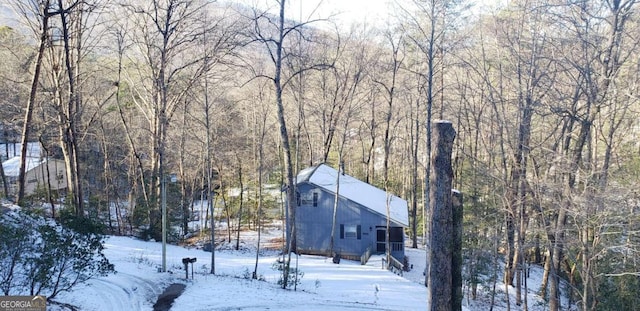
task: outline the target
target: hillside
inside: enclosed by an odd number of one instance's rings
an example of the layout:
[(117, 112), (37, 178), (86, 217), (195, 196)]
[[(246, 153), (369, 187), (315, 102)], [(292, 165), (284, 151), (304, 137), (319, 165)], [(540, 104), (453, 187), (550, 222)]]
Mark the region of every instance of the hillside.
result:
[[(426, 290), (423, 284), (424, 251), (411, 249), (407, 252), (414, 266), (412, 271), (399, 276), (381, 268), (381, 256), (373, 256), (367, 265), (343, 260), (338, 264), (333, 264), (329, 258), (301, 255), (295, 263), (302, 274), (296, 290), (283, 290), (277, 284), (280, 274), (272, 267), (278, 258), (277, 252), (270, 249), (260, 255), (258, 269), (259, 280), (250, 280), (255, 261), (254, 243), (256, 235), (252, 232), (243, 232), (243, 247), (238, 251), (232, 250), (230, 245), (222, 245), (220, 250), (216, 252), (216, 276), (209, 274), (212, 254), (198, 249), (168, 246), (167, 253), (167, 262), (171, 273), (157, 273), (161, 260), (161, 243), (147, 242), (127, 237), (110, 237), (105, 241), (106, 254), (117, 270), (117, 274), (93, 280), (69, 293), (62, 294), (58, 300), (63, 303), (76, 306), (78, 310), (150, 310), (163, 289), (173, 283), (186, 284), (185, 290), (175, 301), (171, 310), (298, 310), (302, 304), (308, 310), (424, 310), (426, 303)], [(483, 291), (477, 301), (468, 301), (466, 289), (463, 310), (490, 310), (490, 297)], [(196, 258), (194, 279), (186, 280), (181, 261), (183, 257)], [(534, 293), (528, 295), (529, 310), (545, 310), (544, 304)], [(536, 289), (541, 277), (541, 269), (533, 267), (529, 283), (530, 288)], [(494, 310), (506, 310), (503, 291), (499, 290)], [(281, 232), (274, 230), (262, 235), (264, 240), (280, 236)], [(511, 310), (520, 310), (511, 297)], [(68, 310), (60, 305), (50, 310)]]

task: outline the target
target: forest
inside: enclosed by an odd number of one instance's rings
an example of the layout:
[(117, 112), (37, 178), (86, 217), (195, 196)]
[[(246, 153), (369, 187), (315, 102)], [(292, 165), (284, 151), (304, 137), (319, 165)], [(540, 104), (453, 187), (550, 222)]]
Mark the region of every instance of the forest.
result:
[[(2, 196), (22, 206), (49, 206), (53, 218), (57, 217), (53, 202), (62, 202), (75, 216), (103, 223), (114, 234), (159, 239), (162, 197), (166, 198), (174, 242), (190, 236), (188, 224), (195, 217), (194, 204), (200, 200), (225, 202), (221, 217), (239, 225), (258, 226), (264, 220), (296, 212), (265, 192), (292, 184), (297, 171), (323, 162), (408, 200), (411, 226), (407, 231), (411, 247), (423, 247), (428, 204), (432, 122), (449, 120), (457, 131), (453, 148), (453, 186), (464, 196), (464, 279), (473, 289), (494, 272), (499, 261), (506, 282), (517, 289), (518, 304), (526, 304), (526, 275), (528, 265), (544, 266), (545, 276), (539, 293), (548, 300), (550, 310), (563, 310), (558, 296), (563, 289), (580, 310), (627, 310), (640, 305), (640, 194), (635, 188), (640, 182), (640, 97), (640, 23), (637, 0), (512, 0), (490, 9), (478, 10), (470, 0), (397, 0), (390, 4), (386, 23), (339, 25), (331, 15), (301, 18), (286, 0), (265, 0), (266, 6), (251, 7), (234, 2), (198, 0), (10, 0), (0, 8), (0, 144), (38, 142), (47, 157), (63, 160), (68, 184), (64, 192), (43, 188), (26, 196), (24, 163), (14, 188), (0, 166)], [(282, 187), (287, 202), (295, 202), (295, 187)]]

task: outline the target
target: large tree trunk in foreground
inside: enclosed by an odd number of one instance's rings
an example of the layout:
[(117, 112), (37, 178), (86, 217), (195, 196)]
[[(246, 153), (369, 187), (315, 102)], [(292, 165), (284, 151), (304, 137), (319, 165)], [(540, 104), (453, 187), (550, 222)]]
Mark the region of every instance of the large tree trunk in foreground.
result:
[(463, 260), (462, 250), (463, 230), (463, 196), (461, 192), (452, 190), (452, 201), (451, 205), (452, 211), (452, 286), (452, 300), (451, 311), (461, 311), (463, 296), (462, 286), (463, 282), (462, 274)]
[(432, 167), (429, 181), (433, 183), (430, 192), (430, 219), (429, 242), (430, 247), (427, 254), (429, 260), (428, 273), (428, 284), (427, 299), (430, 311), (451, 311), (453, 306), (452, 297), (452, 273), (453, 251), (453, 221), (451, 188), (453, 173), (451, 163), (452, 150), (455, 133), (453, 126), (450, 122), (437, 122), (433, 128)]

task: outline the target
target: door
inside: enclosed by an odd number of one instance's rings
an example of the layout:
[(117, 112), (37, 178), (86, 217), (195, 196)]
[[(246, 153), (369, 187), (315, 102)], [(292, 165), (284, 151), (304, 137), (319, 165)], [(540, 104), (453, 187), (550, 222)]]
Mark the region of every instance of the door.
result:
[(380, 253), (384, 253), (386, 250), (386, 230), (387, 229), (378, 227), (377, 229), (376, 227), (376, 252)]

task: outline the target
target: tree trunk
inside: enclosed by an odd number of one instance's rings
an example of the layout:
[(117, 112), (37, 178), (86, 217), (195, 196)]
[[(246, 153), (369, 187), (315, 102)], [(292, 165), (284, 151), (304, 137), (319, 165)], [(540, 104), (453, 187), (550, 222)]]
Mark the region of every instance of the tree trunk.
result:
[[(340, 170), (344, 168), (340, 167), (336, 170), (338, 171), (336, 178), (336, 187), (333, 206), (331, 231), (328, 256), (334, 256), (334, 247), (335, 233), (337, 214), (338, 206), (339, 202), (340, 188), (340, 175), (344, 173), (344, 172)], [(341, 164), (342, 159), (341, 152), (339, 155), (339, 163)]]
[(25, 111), (22, 133), (21, 146), (21, 157), (18, 180), (18, 189), (16, 199), (17, 204), (21, 205), (25, 195), (25, 183), (27, 152), (27, 145), (29, 141), (30, 131), (32, 126), (31, 122), (36, 99), (37, 92), (45, 47), (47, 46), (49, 26), (49, 18), (52, 14), (49, 12), (50, 6), (50, 0), (45, 0), (41, 7), (42, 11), (42, 25), (38, 50), (36, 58), (35, 66), (32, 78), (29, 97)]
[[(1, 163), (6, 159), (2, 159), (0, 156), (0, 176), (3, 187), (3, 197), (8, 199), (9, 197), (9, 188), (3, 165), (1, 165)], [(8, 146), (8, 142), (6, 139), (6, 131), (5, 134), (5, 138), (4, 143), (5, 141), (6, 146)], [(7, 156), (10, 153), (6, 152)]]
[(453, 232), (452, 241), (452, 293), (451, 304), (452, 302), (451, 311), (461, 311), (462, 309), (463, 291), (462, 293), (463, 278), (462, 274), (463, 264), (462, 241), (463, 243), (463, 194), (457, 191), (452, 191), (452, 234)]
[[(210, 190), (208, 190), (208, 195), (207, 199), (208, 209), (210, 212), (210, 216), (211, 244), (211, 262), (210, 260), (211, 265), (210, 274), (216, 275), (215, 274), (215, 235), (215, 206), (213, 198), (215, 195), (217, 201), (217, 196)], [(212, 179), (208, 178), (209, 185), (211, 185), (211, 180)]]
[(451, 190), (453, 173), (451, 163), (453, 143), (455, 136), (455, 131), (452, 124), (448, 122), (436, 122), (434, 128), (433, 151), (431, 156), (433, 165), (431, 171), (430, 180), (432, 184), (430, 196), (430, 207), (431, 211), (430, 220), (428, 260), (428, 280), (427, 299), (429, 310), (434, 311), (452, 310), (452, 279), (453, 245), (453, 222)]
[(253, 279), (258, 279), (258, 265), (260, 248), (262, 224), (261, 220), (262, 216), (263, 198), (263, 181), (264, 159), (264, 145), (267, 129), (266, 127), (267, 115), (263, 113), (263, 117), (261, 120), (260, 133), (259, 140), (257, 145), (258, 151), (258, 165), (257, 169), (258, 197), (258, 204), (256, 212), (256, 228), (258, 233), (257, 237), (256, 254), (253, 274), (252, 275)]
[(416, 110), (415, 115), (412, 108), (411, 118), (414, 121), (410, 121), (411, 135), (410, 147), (411, 153), (410, 181), (411, 207), (411, 214), (412, 218), (411, 223), (411, 236), (412, 241), (411, 248), (418, 248), (418, 236), (417, 238), (418, 230), (418, 192), (419, 188), (418, 179), (418, 173), (419, 167), (418, 162), (418, 151), (420, 147), (420, 120), (417, 112), (420, 108), (419, 100), (416, 100)]
[(285, 0), (280, 0), (280, 9), (278, 25), (279, 35), (276, 45), (275, 71), (273, 81), (275, 89), (277, 113), (284, 156), (286, 181), (287, 207), (288, 214), (287, 219), (287, 239), (288, 243), (287, 252), (295, 251), (297, 249), (296, 242), (295, 226), (293, 224), (296, 218), (295, 199), (295, 188), (293, 167), (292, 163), (290, 141), (288, 133), (282, 96), (283, 92), (281, 77), (282, 73), (283, 49), (283, 44), (285, 33)]
[(238, 174), (240, 190), (239, 203), (238, 217), (237, 218), (238, 220), (236, 234), (236, 244), (235, 249), (239, 251), (241, 225), (243, 211), (244, 191), (244, 187), (242, 171), (242, 164), (240, 159), (238, 155), (235, 156), (237, 156), (238, 164)]
[[(66, 102), (66, 108), (62, 106), (65, 101), (61, 100), (59, 109), (60, 123), (61, 145), (64, 157), (66, 167), (68, 182), (68, 192), (72, 200), (76, 216), (80, 218), (84, 217), (84, 203), (80, 170), (78, 143), (81, 101), (81, 96), (78, 83), (80, 62), (82, 23), (83, 18), (81, 9), (77, 9), (75, 36), (74, 38), (76, 46), (72, 47), (69, 21), (67, 16), (72, 8), (64, 8), (62, 0), (58, 0), (61, 20), (64, 48), (64, 59), (67, 76), (67, 86), (68, 98)], [(81, 5), (79, 1), (71, 6)], [(76, 59), (72, 58), (75, 51)]]
[(183, 235), (183, 237), (186, 237), (189, 231), (189, 226), (190, 212), (189, 205), (187, 201), (187, 197), (193, 197), (193, 195), (187, 194), (188, 183), (187, 181), (185, 160), (186, 138), (188, 131), (193, 131), (193, 128), (188, 126), (187, 117), (186, 112), (182, 117), (182, 131), (180, 137), (179, 167), (180, 177), (181, 182), (180, 185), (180, 208), (182, 219), (181, 223)]

